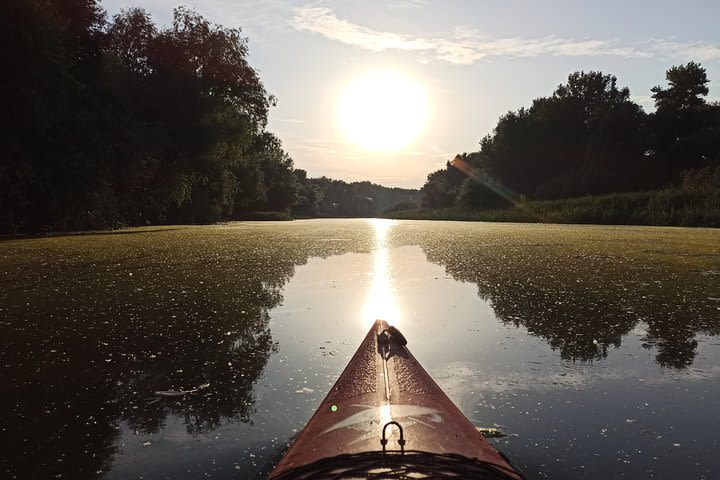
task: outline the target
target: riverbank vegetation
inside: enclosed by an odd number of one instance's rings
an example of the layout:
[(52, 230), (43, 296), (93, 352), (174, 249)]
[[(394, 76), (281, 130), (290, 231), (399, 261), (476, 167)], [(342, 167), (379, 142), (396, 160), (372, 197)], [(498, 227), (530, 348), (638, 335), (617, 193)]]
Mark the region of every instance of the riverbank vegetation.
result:
[(598, 72), (575, 72), (548, 97), (535, 99), (530, 107), (509, 112), (500, 118), (493, 132), (481, 140), (479, 151), (459, 155), (443, 169), (430, 173), (421, 191), (421, 203), (415, 209), (387, 212), (392, 218), (461, 219), (500, 221), (718, 226), (720, 222), (720, 103), (707, 103), (704, 97), (708, 94), (706, 70), (696, 63), (672, 67), (666, 73), (667, 86), (651, 88), (657, 111), (647, 114), (631, 99), (629, 88), (618, 88), (616, 77)]
[[(212, 24), (196, 12), (183, 7), (175, 9), (171, 25), (160, 28), (142, 8), (131, 8), (109, 18), (96, 0), (21, 0), (2, 3), (0, 27), (11, 41), (4, 77), (6, 127), (0, 132), (3, 154), (0, 163), (0, 232), (29, 232), (175, 223), (203, 223), (244, 218), (330, 215), (334, 213), (349, 216), (376, 215), (391, 205), (417, 194), (416, 190), (389, 189), (367, 182), (349, 183), (322, 178), (308, 179), (304, 170), (295, 169), (292, 158), (283, 149), (280, 139), (266, 129), (269, 110), (276, 102), (248, 61), (248, 39), (237, 29)], [(257, 214), (264, 211), (280, 214)]]
[(680, 188), (638, 192), (624, 192), (572, 198), (560, 200), (529, 200), (512, 207), (502, 208), (480, 209), (457, 205), (440, 209), (418, 208), (386, 212), (383, 216), (398, 219), (451, 220), (500, 222), (578, 224), (636, 225), (711, 227), (720, 227), (720, 190), (709, 192), (688, 191)]
[(0, 26), (11, 41), (3, 83), (6, 93), (6, 127), (0, 131), (0, 233), (76, 230), (139, 225), (204, 223), (242, 219), (376, 216), (382, 214), (398, 218), (461, 218), (530, 221), (696, 225), (718, 225), (717, 193), (720, 188), (720, 104), (706, 102), (709, 81), (703, 66), (693, 62), (670, 68), (666, 74), (667, 85), (651, 88), (657, 111), (646, 114), (614, 76), (594, 71), (573, 73), (551, 95), (501, 117), (492, 133), (481, 140), (479, 151), (460, 154), (443, 169), (430, 173), (421, 191), (323, 178), (309, 178), (305, 170), (297, 169), (277, 136), (267, 130), (268, 112), (276, 102), (248, 61), (248, 42), (239, 29), (213, 24), (191, 9), (177, 7), (170, 25), (160, 27), (142, 8), (131, 8), (109, 17), (96, 0), (21, 0), (2, 3)]

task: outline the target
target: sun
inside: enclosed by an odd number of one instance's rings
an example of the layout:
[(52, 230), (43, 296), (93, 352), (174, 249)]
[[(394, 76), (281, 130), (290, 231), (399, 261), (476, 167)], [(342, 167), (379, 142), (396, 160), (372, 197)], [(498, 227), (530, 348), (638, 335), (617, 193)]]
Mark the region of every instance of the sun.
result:
[(343, 91), (338, 106), (338, 120), (342, 131), (349, 141), (370, 151), (389, 152), (401, 150), (410, 144), (422, 130), (426, 123), (428, 115), (428, 108), (425, 90), (421, 85), (400, 73), (388, 71), (379, 71), (367, 74), (350, 83)]

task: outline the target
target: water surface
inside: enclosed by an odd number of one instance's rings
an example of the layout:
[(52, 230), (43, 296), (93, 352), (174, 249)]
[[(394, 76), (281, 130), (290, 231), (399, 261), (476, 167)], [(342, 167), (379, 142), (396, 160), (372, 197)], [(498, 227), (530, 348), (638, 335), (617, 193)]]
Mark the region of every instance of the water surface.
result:
[[(479, 426), (500, 426), (511, 436), (493, 441), (533, 478), (717, 478), (720, 467), (718, 456), (720, 385), (720, 234), (719, 230), (360, 220), (314, 220), (283, 223), (242, 223), (204, 227), (172, 227), (47, 238), (0, 241), (0, 344), (0, 368), (3, 448), (2, 473), (11, 478), (263, 478), (333, 384), (374, 319), (384, 317), (401, 328), (415, 356), (468, 417)], [(161, 397), (155, 391), (193, 389), (208, 384), (196, 392), (179, 397)]]

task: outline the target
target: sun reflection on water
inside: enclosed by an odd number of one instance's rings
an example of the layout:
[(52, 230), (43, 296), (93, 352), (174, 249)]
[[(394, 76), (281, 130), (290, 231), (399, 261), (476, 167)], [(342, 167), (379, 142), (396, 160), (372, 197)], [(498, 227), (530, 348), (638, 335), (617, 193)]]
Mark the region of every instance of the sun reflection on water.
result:
[(372, 282), (362, 318), (368, 329), (376, 319), (384, 319), (394, 326), (400, 322), (400, 312), (394, 300), (389, 268), (389, 251), (387, 243), (387, 233), (395, 222), (387, 219), (371, 219), (375, 232), (375, 240), (374, 263), (372, 275)]

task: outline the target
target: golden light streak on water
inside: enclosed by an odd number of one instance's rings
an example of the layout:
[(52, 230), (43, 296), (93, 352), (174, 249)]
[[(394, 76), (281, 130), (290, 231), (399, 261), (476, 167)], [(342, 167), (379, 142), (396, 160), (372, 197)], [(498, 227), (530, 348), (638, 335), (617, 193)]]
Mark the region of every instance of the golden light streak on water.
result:
[(386, 320), (391, 324), (397, 326), (400, 321), (400, 312), (394, 300), (392, 284), (389, 269), (389, 250), (387, 244), (387, 235), (389, 230), (395, 222), (387, 219), (371, 219), (375, 232), (375, 250), (373, 256), (373, 263), (372, 282), (362, 318), (366, 328), (370, 327), (376, 319)]

